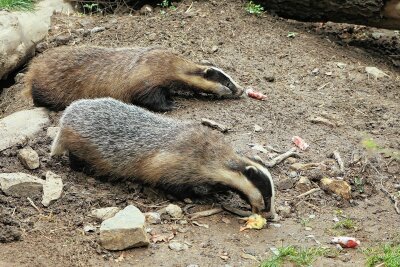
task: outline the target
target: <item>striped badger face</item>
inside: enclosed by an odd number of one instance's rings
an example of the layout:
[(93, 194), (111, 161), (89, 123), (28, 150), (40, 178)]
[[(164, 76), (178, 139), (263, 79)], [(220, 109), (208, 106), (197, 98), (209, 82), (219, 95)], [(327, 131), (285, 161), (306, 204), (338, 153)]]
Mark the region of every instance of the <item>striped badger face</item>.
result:
[(267, 212), (267, 217), (271, 217), (274, 218), (276, 213), (275, 212), (274, 201), (275, 203), (275, 192), (274, 185), (271, 174), (269, 172), (265, 167), (260, 164), (253, 162), (253, 164), (245, 167), (243, 174), (260, 192), (262, 196), (263, 201), (263, 205), (261, 207), (256, 205), (252, 204), (252, 210), (255, 214), (261, 211)]
[(204, 78), (210, 81), (217, 82), (220, 86), (218, 89), (218, 93), (221, 97), (222, 96), (238, 97), (243, 94), (244, 91), (242, 87), (237, 84), (231, 77), (220, 69), (212, 66), (210, 66), (205, 69), (204, 74)]

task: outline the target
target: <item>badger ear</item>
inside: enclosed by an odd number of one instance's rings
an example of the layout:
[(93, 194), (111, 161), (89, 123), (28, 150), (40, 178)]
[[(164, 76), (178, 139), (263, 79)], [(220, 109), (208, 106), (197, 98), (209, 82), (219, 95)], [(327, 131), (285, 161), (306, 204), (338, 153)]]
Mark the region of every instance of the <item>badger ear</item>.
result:
[(253, 166), (246, 166), (244, 172), (244, 174), (248, 177), (252, 177), (256, 175), (258, 171), (259, 170), (255, 167)]

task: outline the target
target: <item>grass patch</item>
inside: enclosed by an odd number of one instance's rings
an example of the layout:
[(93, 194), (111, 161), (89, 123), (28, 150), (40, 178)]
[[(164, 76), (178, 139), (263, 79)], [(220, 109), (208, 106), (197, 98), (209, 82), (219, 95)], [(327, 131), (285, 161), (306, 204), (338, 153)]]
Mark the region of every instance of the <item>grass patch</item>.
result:
[(34, 9), (35, 0), (0, 0), (0, 9), (3, 9), (13, 11), (30, 11)]
[(365, 249), (364, 252), (368, 257), (366, 263), (368, 267), (372, 267), (376, 266), (380, 264), (385, 264), (382, 266), (389, 267), (396, 267), (400, 266), (400, 246), (398, 243), (397, 245), (385, 244), (385, 245), (375, 248)]
[(343, 220), (336, 223), (333, 227), (333, 229), (356, 229), (356, 223), (351, 219), (347, 218)]
[(249, 1), (246, 5), (245, 8), (246, 12), (250, 14), (261, 15), (264, 9), (262, 6), (257, 4), (253, 3), (253, 1)]
[(277, 267), (281, 266), (285, 262), (290, 262), (298, 266), (310, 266), (318, 257), (327, 255), (331, 253), (330, 249), (317, 247), (309, 248), (297, 248), (293, 246), (288, 246), (286, 247), (282, 247), (278, 249), (278, 255), (273, 256), (273, 257), (262, 262), (260, 266), (263, 267)]

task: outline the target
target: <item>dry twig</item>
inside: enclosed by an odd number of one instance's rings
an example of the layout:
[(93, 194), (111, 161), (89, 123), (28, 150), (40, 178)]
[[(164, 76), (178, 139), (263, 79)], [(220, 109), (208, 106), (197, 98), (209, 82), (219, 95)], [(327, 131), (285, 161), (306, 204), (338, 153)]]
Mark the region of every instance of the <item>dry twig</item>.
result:
[(345, 171), (344, 163), (341, 157), (339, 152), (336, 150), (334, 150), (332, 154), (332, 156), (337, 162), (339, 166), (340, 171), (343, 175)]
[(215, 208), (213, 209), (207, 210), (194, 213), (188, 215), (189, 219), (196, 219), (198, 218), (210, 216), (221, 212), (224, 210), (221, 208)]
[(291, 148), (290, 150), (278, 156), (267, 162), (263, 161), (260, 157), (256, 156), (256, 159), (261, 161), (266, 167), (271, 168), (275, 166), (283, 161), (288, 158), (292, 156), (296, 156), (296, 157), (300, 156), (296, 153), (296, 148)]
[(222, 124), (216, 122), (212, 120), (204, 118), (202, 118), (201, 121), (202, 124), (211, 128), (216, 129), (221, 132), (224, 133), (228, 132), (229, 128), (226, 126)]
[(295, 197), (298, 198), (299, 198), (312, 194), (321, 190), (320, 188), (314, 188), (310, 190)]
[(27, 197), (27, 199), (32, 206), (40, 213), (41, 213), (41, 211), (35, 204), (30, 197)]
[(398, 198), (392, 194), (390, 194), (388, 190), (382, 185), (381, 190), (383, 192), (389, 197), (394, 204), (394, 207), (397, 213), (400, 214), (400, 209), (398, 205)]

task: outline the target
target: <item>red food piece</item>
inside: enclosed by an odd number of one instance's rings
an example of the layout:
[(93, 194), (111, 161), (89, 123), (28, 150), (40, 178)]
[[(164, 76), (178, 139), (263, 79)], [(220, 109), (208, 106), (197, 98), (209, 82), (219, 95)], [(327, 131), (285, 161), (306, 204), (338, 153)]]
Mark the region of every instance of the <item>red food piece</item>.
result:
[(309, 146), (301, 137), (297, 136), (293, 136), (292, 141), (294, 144), (302, 150), (306, 150)]
[(267, 96), (259, 92), (252, 90), (254, 89), (248, 88), (250, 89), (246, 89), (246, 95), (249, 97), (259, 100), (264, 100), (268, 97)]
[(341, 247), (346, 248), (355, 248), (360, 245), (360, 241), (352, 237), (339, 236), (341, 237), (337, 237), (333, 238), (331, 242), (335, 244), (339, 244)]

